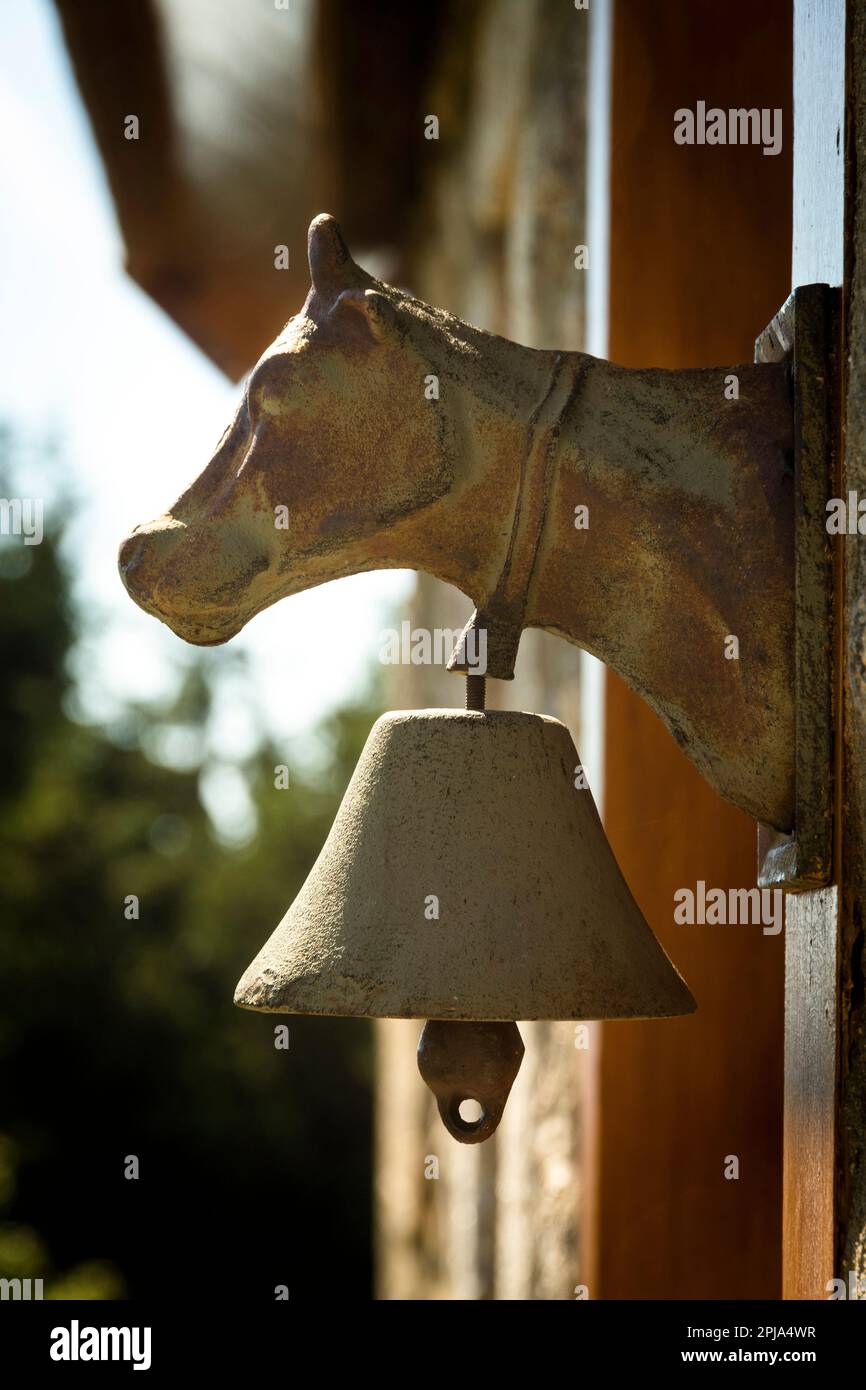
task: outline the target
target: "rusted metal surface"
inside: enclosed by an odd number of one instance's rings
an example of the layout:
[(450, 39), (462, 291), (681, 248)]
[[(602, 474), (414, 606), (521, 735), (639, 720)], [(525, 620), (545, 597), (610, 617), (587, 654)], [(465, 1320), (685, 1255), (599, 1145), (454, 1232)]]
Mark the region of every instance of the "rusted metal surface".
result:
[(826, 522), (827, 500), (835, 494), (836, 440), (838, 433), (839, 386), (838, 375), (839, 290), (818, 284), (798, 287), (756, 342), (756, 361), (787, 362), (792, 376), (795, 419), (795, 751), (795, 816), (793, 834), (785, 835), (761, 826), (759, 830), (759, 886), (783, 886), (789, 891), (802, 891), (828, 884), (832, 875), (833, 841), (834, 749), (832, 700), (833, 682), (833, 562)]
[[(435, 1096), (440, 1116), (449, 1133), (460, 1143), (479, 1143), (489, 1138), (497, 1128), (524, 1055), (524, 1045), (515, 1023), (495, 1022), (463, 1022), (433, 1020), (426, 1022), (418, 1044), (418, 1066), (422, 1077)], [(482, 1113), (475, 1119), (465, 1118), (461, 1113), (461, 1105), (470, 1099), (478, 1102)]]
[[(132, 598), (189, 642), (205, 645), (228, 641), (257, 613), (279, 599), (347, 574), (388, 567), (422, 569), (467, 593), (488, 630), (488, 674), (510, 676), (521, 628), (541, 627), (584, 647), (616, 669), (653, 708), (714, 788), (757, 818), (787, 832), (794, 818), (792, 409), (785, 364), (752, 364), (695, 370), (625, 369), (584, 354), (533, 350), (489, 334), (374, 279), (353, 262), (334, 219), (322, 215), (309, 228), (311, 291), (302, 308), (254, 368), (237, 417), (202, 474), (163, 517), (134, 531), (121, 548), (120, 569)], [(740, 659), (725, 659), (727, 637), (738, 639)], [(725, 394), (730, 376), (737, 376), (737, 399)]]

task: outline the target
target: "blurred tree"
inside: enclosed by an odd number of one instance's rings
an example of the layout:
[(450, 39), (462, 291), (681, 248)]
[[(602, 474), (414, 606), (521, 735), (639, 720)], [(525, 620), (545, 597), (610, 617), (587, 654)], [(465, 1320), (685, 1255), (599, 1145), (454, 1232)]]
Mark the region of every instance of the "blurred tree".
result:
[(22, 1281), (22, 1293), (27, 1287), (25, 1281), (31, 1280), (29, 1291), (31, 1298), (36, 1296), (34, 1281), (41, 1280), (43, 1299), (74, 1300), (98, 1300), (122, 1298), (125, 1292), (124, 1285), (117, 1271), (106, 1261), (89, 1260), (59, 1275), (52, 1267), (51, 1258), (44, 1242), (31, 1227), (1, 1219), (15, 1192), (16, 1176), (16, 1155), (11, 1140), (0, 1134), (0, 1278)]
[[(240, 1012), (231, 1003), (235, 982), (293, 898), (318, 852), (374, 714), (355, 707), (334, 715), (321, 730), (332, 761), (319, 780), (292, 771), (289, 790), (276, 790), (273, 768), (285, 758), (264, 744), (243, 768), (258, 820), (257, 835), (240, 849), (219, 844), (200, 801), (200, 767), (180, 771), (145, 756), (162, 729), (200, 727), (210, 708), (212, 665), (191, 658), (185, 686), (171, 708), (130, 710), (120, 739), (69, 717), (67, 659), (77, 634), (56, 534), (35, 547), (11, 537), (0, 545), (0, 1122), (17, 1155), (17, 1180), (6, 1204), (7, 1232), (33, 1242), (29, 1258), (98, 1296), (125, 1287), (131, 1297), (204, 1298), (222, 1287), (236, 1297), (273, 1298), (276, 1284), (288, 1285), (292, 1299), (351, 1289), (361, 1298), (370, 1295), (370, 1029), (359, 1021), (273, 1017)], [(289, 1050), (273, 1045), (276, 1024), (289, 1025)], [(130, 894), (139, 899), (139, 919), (128, 920), (123, 905)], [(138, 1158), (139, 1178), (123, 1176), (130, 1155)]]

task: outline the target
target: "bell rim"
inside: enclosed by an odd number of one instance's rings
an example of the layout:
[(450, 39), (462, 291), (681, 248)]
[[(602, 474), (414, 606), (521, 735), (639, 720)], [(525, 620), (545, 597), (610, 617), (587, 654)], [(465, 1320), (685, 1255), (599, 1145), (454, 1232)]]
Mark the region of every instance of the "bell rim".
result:
[(686, 982), (669, 959), (670, 966), (686, 997), (681, 1007), (650, 1013), (641, 1011), (598, 1014), (577, 1012), (549, 1014), (545, 1012), (516, 1016), (465, 1010), (444, 1011), (440, 1008), (379, 1011), (369, 1007), (362, 1013), (349, 1008), (313, 1008), (287, 1004), (283, 1002), (270, 1003), (252, 1002), (247, 992), (240, 990), (245, 976), (239, 982), (234, 997), (235, 1006), (249, 1012), (299, 1017), (362, 1018), (399, 1021), (423, 1021), (428, 1019), (442, 1021), (535, 1023), (540, 1022), (610, 1022), (647, 1021), (690, 1017), (697, 1012), (699, 1005)]

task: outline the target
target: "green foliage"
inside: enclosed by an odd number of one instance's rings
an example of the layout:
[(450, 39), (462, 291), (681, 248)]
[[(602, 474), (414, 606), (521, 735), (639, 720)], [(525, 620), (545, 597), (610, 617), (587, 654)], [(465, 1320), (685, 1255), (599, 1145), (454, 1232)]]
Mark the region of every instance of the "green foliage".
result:
[[(276, 1018), (240, 1012), (231, 1003), (235, 982), (292, 901), (321, 845), (375, 712), (350, 708), (329, 719), (321, 733), (331, 761), (320, 779), (292, 772), (290, 790), (274, 789), (274, 766), (286, 758), (264, 745), (244, 767), (259, 826), (250, 844), (230, 850), (217, 841), (199, 798), (199, 771), (161, 765), (145, 754), (168, 728), (203, 727), (219, 663), (190, 659), (185, 685), (169, 708), (129, 710), (120, 740), (67, 716), (67, 658), (76, 634), (56, 538), (48, 535), (23, 563), (6, 545), (0, 559), (0, 1065), (1, 1123), (18, 1153), (17, 1186), (6, 1194), (8, 1223), (0, 1237), (0, 1276), (17, 1263), (25, 1275), (66, 1268), (51, 1286), (56, 1297), (177, 1294), (185, 1285), (230, 1281), (233, 1289), (268, 1298), (275, 1283), (289, 1283), (293, 1297), (343, 1286), (349, 1270), (363, 1296), (369, 1276), (370, 1058), (368, 1025), (348, 1021)], [(142, 1176), (130, 1182), (122, 1175), (126, 1155), (137, 1154)], [(290, 1025), (290, 1050), (273, 1048), (276, 1023)], [(139, 920), (126, 920), (123, 902), (132, 893), (140, 900)]]
[[(43, 1298), (87, 1300), (115, 1299), (124, 1296), (124, 1284), (117, 1271), (106, 1261), (87, 1261), (60, 1275), (52, 1271), (50, 1257), (45, 1243), (31, 1227), (0, 1219), (0, 1277), (12, 1280), (43, 1280)], [(0, 1217), (15, 1195), (16, 1157), (14, 1146), (7, 1136), (0, 1135)]]

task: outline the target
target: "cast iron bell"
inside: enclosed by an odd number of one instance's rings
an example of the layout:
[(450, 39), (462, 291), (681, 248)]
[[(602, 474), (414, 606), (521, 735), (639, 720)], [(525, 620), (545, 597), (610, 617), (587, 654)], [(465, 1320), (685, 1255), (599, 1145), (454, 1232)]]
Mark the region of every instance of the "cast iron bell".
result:
[[(387, 713), (374, 725), (320, 855), (292, 906), (237, 985), (236, 1004), (264, 1012), (429, 1019), (419, 1045), (419, 1065), (450, 1133), (463, 1142), (478, 1142), (494, 1132), (519, 1066), (524, 1048), (514, 1020), (664, 1018), (692, 1012), (696, 1002), (639, 911), (609, 847), (590, 791), (578, 785), (579, 758), (568, 730), (554, 718), (523, 712), (432, 709)], [(465, 1099), (477, 1099), (483, 1111), (475, 1122), (460, 1116)]]

